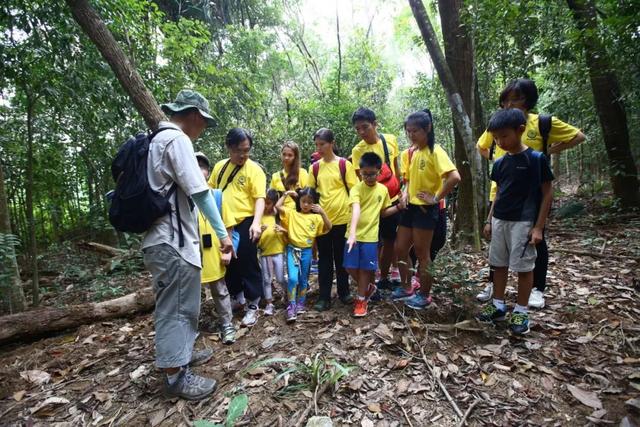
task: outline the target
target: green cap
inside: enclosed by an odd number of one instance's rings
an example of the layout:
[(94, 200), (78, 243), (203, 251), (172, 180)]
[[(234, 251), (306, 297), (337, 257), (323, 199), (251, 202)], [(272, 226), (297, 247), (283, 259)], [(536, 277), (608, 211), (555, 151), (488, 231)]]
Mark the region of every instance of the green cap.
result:
[(191, 108), (197, 108), (200, 113), (207, 121), (207, 127), (213, 127), (216, 125), (215, 121), (209, 112), (209, 102), (199, 92), (188, 89), (183, 89), (178, 94), (174, 102), (161, 105), (161, 109), (167, 114), (179, 112)]

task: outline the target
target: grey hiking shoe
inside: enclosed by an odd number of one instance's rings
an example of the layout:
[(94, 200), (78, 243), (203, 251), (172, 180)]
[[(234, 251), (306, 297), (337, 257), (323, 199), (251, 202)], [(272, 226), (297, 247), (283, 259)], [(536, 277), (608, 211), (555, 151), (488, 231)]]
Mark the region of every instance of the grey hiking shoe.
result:
[(189, 400), (200, 400), (212, 394), (215, 390), (217, 385), (215, 380), (196, 375), (188, 368), (182, 368), (179, 373), (177, 379), (173, 384), (169, 384), (168, 380), (165, 376), (164, 384), (165, 392), (169, 397), (177, 397)]
[(236, 330), (233, 324), (229, 324), (225, 325), (222, 325), (220, 329), (221, 336), (223, 344), (228, 345), (232, 344), (235, 342), (236, 338), (235, 336)]
[(213, 350), (207, 348), (205, 349), (196, 351), (195, 349), (192, 353), (191, 359), (189, 363), (190, 366), (197, 366), (202, 365), (208, 362), (212, 358), (213, 354)]

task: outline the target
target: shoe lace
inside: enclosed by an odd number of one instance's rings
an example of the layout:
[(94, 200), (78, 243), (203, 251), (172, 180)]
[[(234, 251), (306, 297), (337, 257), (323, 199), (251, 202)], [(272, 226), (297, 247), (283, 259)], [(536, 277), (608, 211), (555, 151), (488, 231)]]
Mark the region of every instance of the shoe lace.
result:
[(513, 313), (512, 316), (512, 322), (510, 323), (517, 325), (524, 325), (528, 317), (527, 314), (521, 313)]
[(486, 305), (482, 310), (482, 314), (487, 315), (489, 316), (494, 314), (497, 310), (497, 308), (492, 304), (488, 304), (490, 305)]

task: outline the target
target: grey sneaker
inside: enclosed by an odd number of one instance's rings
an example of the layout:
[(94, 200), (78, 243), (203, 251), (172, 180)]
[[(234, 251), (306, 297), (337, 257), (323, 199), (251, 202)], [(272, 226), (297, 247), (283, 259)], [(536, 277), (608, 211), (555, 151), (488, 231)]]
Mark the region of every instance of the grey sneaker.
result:
[(202, 365), (208, 362), (212, 358), (213, 354), (213, 349), (208, 349), (198, 350), (199, 351), (194, 350), (192, 353), (191, 359), (189, 363), (190, 366), (197, 366)]
[(180, 370), (178, 378), (173, 384), (169, 384), (168, 380), (165, 375), (164, 385), (165, 393), (171, 397), (177, 397), (189, 400), (200, 400), (212, 394), (215, 390), (217, 385), (215, 380), (213, 379), (203, 377), (193, 374), (189, 368), (184, 368)]
[(271, 316), (274, 314), (275, 310), (274, 304), (270, 303), (267, 303), (263, 311), (266, 316)]
[(257, 322), (258, 314), (258, 309), (255, 305), (251, 304), (252, 305), (249, 305), (247, 310), (241, 322), (241, 326), (245, 327), (249, 327), (253, 326)]
[(486, 302), (490, 300), (492, 298), (493, 294), (493, 283), (489, 282), (481, 292), (477, 294), (476, 299), (482, 302)]
[(221, 336), (222, 342), (223, 344), (228, 345), (233, 344), (236, 340), (235, 334), (236, 332), (235, 328), (232, 324), (228, 324), (226, 325), (222, 325), (220, 329)]

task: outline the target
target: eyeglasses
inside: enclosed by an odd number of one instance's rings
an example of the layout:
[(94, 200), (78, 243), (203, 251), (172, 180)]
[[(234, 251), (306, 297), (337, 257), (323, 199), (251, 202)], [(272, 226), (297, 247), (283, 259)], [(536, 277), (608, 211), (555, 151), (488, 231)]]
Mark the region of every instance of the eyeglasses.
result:
[(364, 178), (376, 178), (379, 174), (379, 172), (371, 172), (369, 173), (361, 173), (361, 176)]
[(230, 147), (230, 152), (233, 154), (238, 155), (242, 155), (249, 154), (251, 150), (251, 147), (249, 147), (245, 149), (231, 148)]

